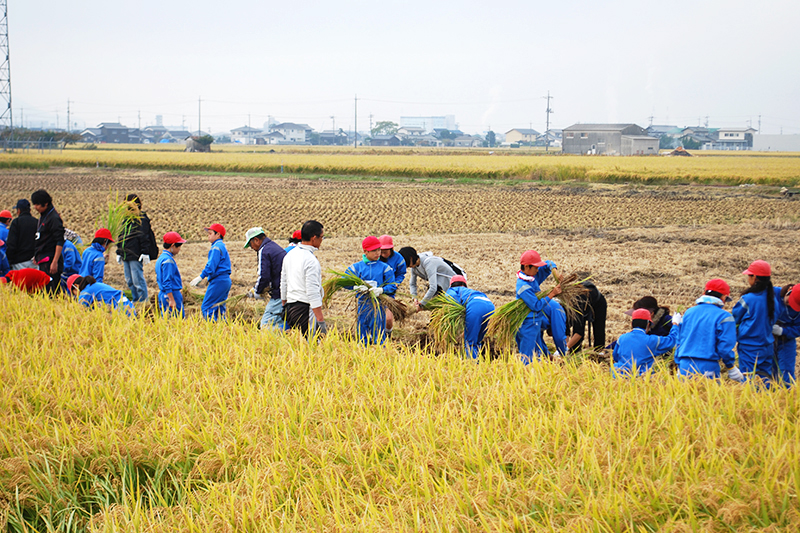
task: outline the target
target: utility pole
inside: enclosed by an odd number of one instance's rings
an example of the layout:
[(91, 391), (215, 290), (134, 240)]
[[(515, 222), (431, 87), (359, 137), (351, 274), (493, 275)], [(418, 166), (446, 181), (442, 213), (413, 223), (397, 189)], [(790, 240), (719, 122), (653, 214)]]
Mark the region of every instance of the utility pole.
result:
[(138, 112), (137, 110), (138, 122), (138, 128), (141, 132), (141, 114), (140, 109)]
[(10, 62), (8, 28), (7, 5), (7, 0), (0, 0), (0, 129), (8, 129), (13, 131), (13, 120), (11, 90)]
[(67, 115), (66, 132), (70, 134), (70, 101), (68, 97), (67, 104)]
[(332, 121), (333, 125), (332, 124), (333, 132), (333, 136), (332, 143), (335, 144), (336, 144), (337, 134), (335, 127), (335, 116), (331, 116)]
[(550, 100), (554, 97), (551, 97), (549, 91), (548, 92), (547, 96), (542, 98), (546, 98), (547, 102), (546, 115), (546, 126), (545, 137), (546, 153), (550, 152), (549, 151), (549, 126), (550, 122), (549, 117), (551, 113), (554, 113), (550, 107)]
[(355, 95), (355, 114), (354, 125), (355, 123), (354, 130), (354, 148), (357, 148), (357, 138), (358, 134), (357, 129), (357, 95)]
[(371, 112), (369, 115), (369, 131), (370, 135), (372, 135), (373, 123), (373, 115)]
[(202, 103), (201, 97), (198, 97), (198, 136), (202, 135), (201, 134), (201, 101)]
[(709, 117), (707, 114), (705, 117), (705, 127), (708, 128), (709, 126)]
[(649, 126), (652, 127), (653, 125), (654, 116), (652, 115), (648, 117), (649, 121)]
[(758, 132), (760, 135), (761, 131), (761, 115), (759, 115), (758, 118)]

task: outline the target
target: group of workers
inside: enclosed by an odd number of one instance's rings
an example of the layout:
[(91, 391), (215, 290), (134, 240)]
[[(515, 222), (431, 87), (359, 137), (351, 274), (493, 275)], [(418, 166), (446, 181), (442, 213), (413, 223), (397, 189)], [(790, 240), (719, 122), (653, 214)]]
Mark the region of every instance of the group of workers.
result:
[[(673, 351), (678, 374), (720, 378), (722, 363), (730, 380), (741, 381), (758, 376), (768, 388), (774, 381), (789, 385), (795, 381), (796, 338), (800, 333), (800, 289), (772, 286), (770, 264), (759, 259), (743, 272), (749, 285), (730, 313), (723, 308), (730, 299), (731, 287), (722, 279), (710, 279), (695, 304), (682, 315), (660, 306), (651, 295), (638, 300), (630, 311), (632, 329), (605, 347), (606, 300), (591, 282), (582, 282), (587, 291), (573, 302), (576, 313), (567, 313), (558, 297), (562, 289), (558, 284), (540, 298), (540, 285), (556, 268), (554, 261), (544, 260), (536, 250), (523, 252), (516, 281), (516, 296), (529, 310), (516, 334), (517, 349), (524, 364), (539, 358), (558, 358), (581, 348), (588, 333), (590, 347), (611, 350), (614, 375), (641, 375), (651, 370), (657, 356)], [(133, 193), (126, 198), (138, 215), (128, 220), (122, 234), (118, 236), (117, 260), (123, 267), (132, 298), (104, 283), (105, 255), (115, 238), (108, 229), (100, 228), (82, 255), (68, 237), (80, 238), (65, 228), (48, 192), (40, 190), (16, 203), (17, 216), (12, 220), (11, 211), (0, 211), (0, 282), (10, 282), (26, 290), (64, 291), (88, 307), (100, 302), (135, 316), (134, 302), (148, 299), (142, 267), (156, 257), (155, 270), (159, 290), (157, 305), (162, 314), (184, 316), (182, 278), (175, 259), (186, 241), (175, 231), (164, 233), (159, 255), (148, 217), (141, 210), (141, 200)], [(361, 342), (383, 344), (392, 334), (395, 319), (387, 306), (375, 303), (382, 294), (393, 298), (410, 268), (409, 287), (415, 309), (424, 310), (435, 296), (444, 291), (465, 308), (464, 347), (467, 357), (479, 360), (489, 318), (496, 309), (486, 294), (467, 287), (467, 271), (451, 261), (407, 246), (395, 252), (392, 236), (366, 237), (362, 242), (362, 257), (346, 270), (365, 282), (349, 288), (357, 292), (356, 327)], [(260, 323), (261, 328), (299, 329), (303, 334), (327, 332), (324, 316), (321, 264), (315, 256), (324, 238), (323, 224), (309, 219), (291, 238), (286, 249), (269, 239), (261, 226), (248, 229), (245, 235), (245, 247), (257, 252), (257, 280), (246, 296), (268, 301)], [(231, 260), (224, 242), (226, 228), (217, 222), (205, 228), (211, 246), (205, 268), (188, 284), (192, 287), (208, 282), (201, 309), (203, 317), (213, 321), (224, 318), (231, 285)], [(428, 281), (428, 291), (419, 299), (418, 279)], [(550, 334), (556, 351), (552, 355), (543, 335)], [(38, 221), (30, 215), (30, 204), (41, 215)]]

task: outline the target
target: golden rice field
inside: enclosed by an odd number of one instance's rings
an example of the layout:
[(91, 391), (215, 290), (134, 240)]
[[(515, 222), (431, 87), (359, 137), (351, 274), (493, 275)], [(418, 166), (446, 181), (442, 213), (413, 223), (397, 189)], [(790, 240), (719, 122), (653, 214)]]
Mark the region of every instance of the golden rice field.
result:
[[(424, 334), (428, 313), (419, 313), (396, 328), (396, 338), (385, 348), (363, 348), (347, 338), (354, 311), (340, 298), (324, 312), (336, 331), (318, 344), (257, 330), (252, 323), (264, 304), (245, 301), (233, 312), (247, 318), (216, 326), (199, 321), (194, 303), (185, 321), (154, 319), (148, 312), (136, 319), (0, 289), (2, 348), (0, 361), (0, 530), (36, 531), (792, 531), (800, 521), (800, 426), (797, 389), (765, 392), (727, 382), (678, 381), (663, 363), (649, 379), (612, 380), (607, 366), (576, 355), (562, 366), (543, 362), (525, 368), (510, 357), (474, 366), (453, 353), (436, 356), (415, 344)], [(781, 198), (774, 188), (535, 183), (439, 183), (302, 179), (298, 176), (218, 175), (115, 169), (0, 170), (0, 208), (42, 186), (51, 192), (67, 226), (90, 237), (111, 193), (138, 192), (158, 234), (175, 228), (191, 239), (176, 260), (186, 282), (202, 270), (208, 248), (201, 229), (214, 221), (226, 224), (233, 267), (233, 294), (241, 294), (256, 281), (256, 253), (242, 248), (244, 229), (260, 224), (280, 245), (302, 221), (313, 217), (325, 223), (327, 237), (318, 255), (324, 269), (342, 270), (360, 258), (360, 239), (366, 234), (394, 233), (396, 245), (432, 251), (465, 267), (472, 287), (484, 292), (498, 305), (511, 300), (520, 253), (534, 247), (565, 271), (589, 275), (609, 300), (608, 340), (630, 329), (629, 318), (621, 313), (647, 293), (675, 310), (691, 305), (709, 277), (726, 278), (736, 297), (745, 286), (740, 273), (754, 258), (771, 262), (775, 285), (800, 282), (796, 248), (800, 238), (800, 201)], [(109, 284), (124, 288), (122, 268), (111, 260), (106, 269)], [(144, 268), (151, 293), (156, 287), (152, 264)], [(407, 281), (399, 296), (408, 299)]]
[(696, 182), (737, 184), (750, 183), (792, 186), (800, 183), (800, 155), (698, 155), (694, 157), (600, 157), (520, 154), (510, 151), (447, 152), (441, 153), (431, 150), (366, 150), (357, 152), (340, 150), (308, 150), (303, 153), (283, 152), (268, 153), (263, 151), (245, 152), (224, 151), (209, 153), (186, 153), (169, 150), (89, 150), (72, 149), (61, 152), (2, 154), (0, 162), (1, 167), (50, 166), (102, 166), (159, 170), (178, 170), (200, 172), (292, 173), (321, 175), (385, 176), (423, 178), (502, 179), (514, 180), (531, 179), (552, 181), (655, 182)]

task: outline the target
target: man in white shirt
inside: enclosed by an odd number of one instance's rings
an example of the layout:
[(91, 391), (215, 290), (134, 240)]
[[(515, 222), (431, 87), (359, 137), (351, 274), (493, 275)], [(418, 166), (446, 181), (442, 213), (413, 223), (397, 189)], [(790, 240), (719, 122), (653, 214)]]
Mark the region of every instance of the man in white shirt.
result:
[(304, 223), (301, 230), (301, 242), (285, 255), (281, 272), (281, 298), (285, 311), (285, 324), (287, 329), (298, 328), (307, 336), (309, 328), (309, 314), (312, 313), (317, 323), (317, 327), (322, 335), (328, 331), (322, 312), (322, 302), (323, 292), (321, 278), (321, 266), (314, 254), (320, 247), (324, 236), (323, 225), (317, 221), (311, 220)]

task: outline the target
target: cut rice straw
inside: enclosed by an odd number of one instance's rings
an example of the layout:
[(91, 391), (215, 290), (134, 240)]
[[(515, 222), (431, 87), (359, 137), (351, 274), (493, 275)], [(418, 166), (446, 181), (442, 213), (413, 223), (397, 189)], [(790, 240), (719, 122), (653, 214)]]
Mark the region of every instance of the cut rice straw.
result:
[[(360, 293), (352, 290), (355, 286), (371, 286), (368, 282), (356, 275), (348, 272), (342, 272), (334, 270), (328, 270), (334, 276), (322, 282), (324, 291), (323, 304), (328, 307), (334, 295), (343, 289), (351, 290), (352, 297), (357, 297)], [(411, 314), (405, 304), (385, 294), (376, 297), (371, 292), (363, 293), (368, 296), (368, 300), (376, 313), (380, 307), (382, 307), (392, 312), (395, 321), (400, 322), (404, 320)]]
[(445, 292), (441, 292), (429, 301), (425, 308), (431, 309), (431, 316), (428, 328), (436, 350), (443, 353), (450, 347), (459, 347), (463, 345), (466, 311), (466, 307)]

